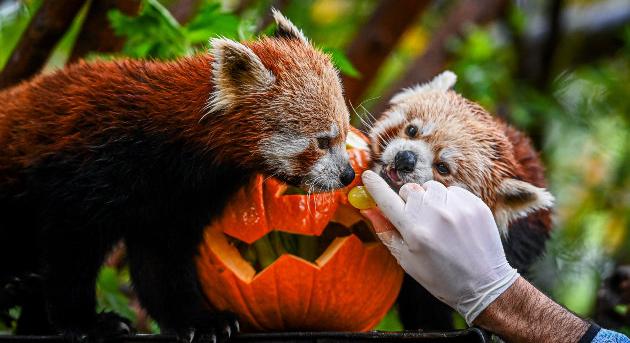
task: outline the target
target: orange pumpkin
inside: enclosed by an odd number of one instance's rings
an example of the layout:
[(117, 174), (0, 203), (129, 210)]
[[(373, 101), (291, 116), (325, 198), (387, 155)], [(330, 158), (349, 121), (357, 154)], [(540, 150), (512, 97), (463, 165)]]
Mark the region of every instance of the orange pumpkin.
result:
[(367, 227), (357, 210), (348, 204), (346, 194), (348, 190), (360, 183), (360, 175), (367, 167), (369, 159), (365, 137), (354, 129), (349, 136), (349, 141), (358, 139), (359, 144), (349, 145), (348, 152), (357, 176), (351, 185), (337, 192), (306, 195), (285, 193), (291, 188), (276, 179), (257, 176), (251, 185), (240, 190), (227, 207), (223, 216), (206, 229), (197, 263), (202, 289), (215, 308), (235, 312), (245, 331), (284, 331), (307, 330), (364, 331), (371, 329), (382, 319), (394, 302), (401, 285), (403, 272), (384, 246), (369, 238), (365, 231), (352, 231), (356, 228)]

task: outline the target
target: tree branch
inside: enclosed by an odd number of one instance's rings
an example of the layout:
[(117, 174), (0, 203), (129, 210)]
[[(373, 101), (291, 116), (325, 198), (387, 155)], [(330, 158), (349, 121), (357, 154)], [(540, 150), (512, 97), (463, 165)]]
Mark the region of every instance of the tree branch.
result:
[(173, 4), (168, 8), (172, 15), (180, 24), (185, 25), (197, 12), (201, 4), (201, 0), (179, 0)]
[(450, 53), (447, 48), (447, 42), (451, 37), (463, 34), (466, 28), (469, 24), (476, 23), (480, 24), (489, 22), (498, 17), (503, 13), (507, 3), (505, 0), (462, 0), (457, 3), (447, 16), (440, 27), (433, 34), (426, 52), (415, 61), (411, 65), (404, 74), (400, 81), (393, 85), (386, 94), (382, 97), (380, 102), (371, 111), (377, 118), (385, 111), (392, 96), (403, 88), (409, 87), (415, 84), (427, 81), (442, 70), (450, 57)]
[(546, 38), (541, 55), (541, 68), (540, 73), (535, 81), (538, 87), (542, 89), (547, 87), (550, 79), (553, 66), (555, 52), (559, 44), (559, 41), (561, 37), (561, 17), (563, 5), (563, 0), (552, 0), (549, 5), (549, 12), (548, 16), (549, 26), (549, 34)]
[(137, 15), (141, 4), (141, 0), (93, 0), (91, 4), (81, 30), (78, 36), (69, 59), (70, 63), (75, 61), (91, 52), (108, 53), (120, 51), (124, 45), (125, 39), (115, 35), (108, 19), (107, 13), (113, 9), (118, 9), (123, 13), (130, 16)]
[(381, 0), (374, 10), (372, 15), (357, 33), (355, 38), (347, 51), (347, 56), (361, 74), (361, 79), (344, 76), (342, 78), (347, 99), (352, 103), (356, 104), (373, 80), (381, 66), (406, 30), (411, 25), (431, 1), (425, 0), (399, 0), (393, 5), (391, 1)]
[(45, 0), (30, 22), (11, 55), (0, 75), (0, 89), (13, 85), (32, 76), (41, 70), (55, 45), (67, 30), (78, 12), (86, 1), (84, 0), (68, 0), (64, 1), (50, 0)]

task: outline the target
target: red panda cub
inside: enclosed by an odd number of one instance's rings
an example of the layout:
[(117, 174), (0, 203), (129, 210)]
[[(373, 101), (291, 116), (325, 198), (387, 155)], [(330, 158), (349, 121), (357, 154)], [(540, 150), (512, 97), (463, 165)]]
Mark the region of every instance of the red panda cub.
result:
[[(504, 247), (509, 262), (522, 273), (542, 254), (551, 227), (550, 212), (554, 198), (546, 189), (542, 165), (528, 138), (520, 132), (488, 113), (482, 108), (451, 90), (456, 80), (456, 75), (448, 71), (439, 75), (429, 82), (402, 91), (391, 99), (389, 108), (371, 128), (370, 136), (375, 172), (379, 173), (395, 190), (410, 182), (422, 184), (429, 180), (439, 181), (447, 186), (455, 185), (465, 188), (480, 197), (492, 210), (503, 239)], [(399, 308), (405, 328), (448, 329), (453, 320), (449, 309), (431, 296), (408, 276), (400, 295)]]
[(298, 28), (278, 12), (273, 13), (278, 26), (276, 35), (245, 43), (213, 38), (211, 52), (170, 62), (124, 60), (89, 63), (82, 62), (48, 75), (42, 75), (0, 93), (0, 262), (0, 288), (11, 279), (32, 273), (41, 273), (48, 316), (56, 330), (74, 337), (102, 334), (103, 316), (95, 313), (95, 278), (106, 254), (121, 239), (126, 243), (131, 277), (140, 302), (165, 332), (175, 332), (183, 340), (227, 337), (238, 328), (231, 315), (213, 312), (200, 292), (194, 260), (204, 227), (221, 213), (228, 199), (256, 173), (271, 175), (309, 191), (325, 191), (346, 186), (355, 178), (344, 144), (350, 122), (338, 74), (328, 56), (314, 48)]

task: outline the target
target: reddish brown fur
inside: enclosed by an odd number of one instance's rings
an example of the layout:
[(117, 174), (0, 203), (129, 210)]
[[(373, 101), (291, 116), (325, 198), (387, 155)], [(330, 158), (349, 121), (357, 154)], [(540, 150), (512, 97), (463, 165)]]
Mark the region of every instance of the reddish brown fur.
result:
[[(208, 97), (212, 90), (210, 64), (212, 59), (207, 55), (201, 55), (170, 63), (124, 60), (113, 62), (79, 63), (49, 75), (42, 75), (0, 94), (0, 101), (3, 105), (0, 115), (0, 146), (4, 147), (0, 158), (0, 168), (25, 168), (50, 154), (70, 148), (79, 148), (89, 155), (89, 147), (99, 135), (106, 134), (105, 130), (125, 130), (129, 123), (141, 122), (151, 131), (157, 132), (168, 130), (177, 138), (182, 138), (200, 145), (206, 144), (207, 128), (203, 125), (189, 125), (198, 122)], [(151, 112), (142, 117), (137, 117), (138, 111), (124, 111), (128, 107), (132, 108), (145, 105)], [(100, 108), (119, 108), (119, 111), (102, 112)], [(94, 113), (90, 117), (84, 113)]]
[[(538, 153), (533, 147), (529, 138), (523, 133), (498, 119), (495, 119), (503, 126), (505, 134), (511, 143), (513, 154), (519, 167), (515, 172), (515, 176), (520, 179), (528, 182), (538, 187), (548, 187), (544, 173), (545, 170)], [(541, 228), (545, 231), (550, 232), (552, 228), (551, 211), (547, 209), (543, 210), (539, 210), (535, 213), (526, 219), (531, 221), (540, 220), (542, 224)]]
[[(337, 73), (327, 56), (313, 48), (293, 24), (276, 12), (277, 36), (243, 44), (225, 39), (213, 39), (213, 52), (169, 62), (123, 60), (76, 64), (48, 75), (40, 75), (0, 94), (0, 238), (0, 260), (14, 259), (15, 263), (0, 267), (0, 291), (10, 278), (34, 272), (43, 274), (46, 304), (36, 302), (27, 308), (45, 308), (56, 329), (75, 335), (94, 332), (99, 324), (94, 309), (94, 281), (105, 254), (120, 239), (126, 242), (131, 277), (141, 303), (162, 328), (191, 338), (190, 329), (206, 334), (236, 331), (232, 316), (211, 312), (198, 288), (194, 258), (205, 227), (220, 214), (232, 195), (257, 172), (309, 189), (334, 189), (350, 183), (355, 176), (343, 146), (349, 122)], [(330, 148), (319, 147), (323, 135), (332, 142)]]

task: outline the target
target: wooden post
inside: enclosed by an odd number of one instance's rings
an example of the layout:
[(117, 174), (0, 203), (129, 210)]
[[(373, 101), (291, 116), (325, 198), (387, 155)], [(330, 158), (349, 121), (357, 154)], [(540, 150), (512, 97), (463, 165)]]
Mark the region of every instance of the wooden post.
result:
[(375, 77), (378, 71), (405, 31), (417, 18), (431, 1), (425, 0), (401, 0), (397, 1), (381, 0), (366, 23), (360, 28), (353, 41), (346, 52), (349, 59), (361, 74), (361, 78), (354, 78), (343, 75), (342, 80), (344, 85), (346, 97), (351, 104), (356, 104), (360, 101), (362, 96)]

